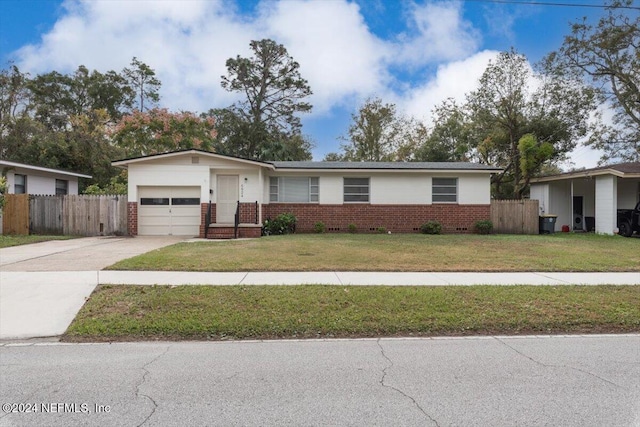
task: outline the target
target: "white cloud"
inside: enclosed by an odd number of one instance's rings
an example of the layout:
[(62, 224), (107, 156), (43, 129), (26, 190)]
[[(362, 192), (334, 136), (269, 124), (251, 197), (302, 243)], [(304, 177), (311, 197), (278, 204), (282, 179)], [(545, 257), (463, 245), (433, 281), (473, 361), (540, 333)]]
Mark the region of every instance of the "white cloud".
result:
[(481, 43), (480, 33), (476, 30), (470, 22), (463, 19), (462, 8), (463, 3), (427, 3), (423, 6), (413, 5), (410, 16), (409, 24), (411, 31), (400, 36), (394, 60), (407, 65), (418, 66), (437, 61), (446, 61), (464, 58), (476, 51)]
[(413, 88), (407, 92), (405, 97), (399, 101), (399, 106), (408, 114), (428, 124), (431, 122), (431, 110), (437, 105), (448, 98), (452, 98), (459, 103), (464, 102), (466, 93), (477, 89), (479, 79), (485, 70), (489, 62), (497, 57), (498, 52), (487, 50), (473, 55), (463, 60), (448, 63), (439, 67), (434, 78), (421, 86)]
[(322, 113), (352, 97), (361, 97), (383, 90), (390, 77), (385, 67), (384, 58), (390, 54), (390, 44), (379, 39), (369, 31), (357, 4), (344, 1), (283, 1), (266, 4), (260, 19), (265, 31), (287, 47), (288, 51), (301, 65), (301, 73), (308, 81), (314, 93), (312, 100), (315, 113)]

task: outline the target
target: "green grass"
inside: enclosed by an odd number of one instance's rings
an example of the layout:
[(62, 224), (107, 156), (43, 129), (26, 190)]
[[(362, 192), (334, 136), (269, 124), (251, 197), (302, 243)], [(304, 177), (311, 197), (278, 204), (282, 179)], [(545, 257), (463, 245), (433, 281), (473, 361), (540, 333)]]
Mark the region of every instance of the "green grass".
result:
[(303, 285), (289, 286), (99, 286), (68, 329), (63, 341), (193, 340), (258, 339), (405, 336), (446, 336), (500, 334), (620, 333), (640, 331), (640, 286), (505, 286), (437, 287), (339, 286)]
[(489, 271), (640, 271), (640, 239), (598, 235), (557, 233), (552, 235), (437, 235), (403, 234), (384, 235), (372, 234), (305, 234), (263, 237), (259, 239), (216, 242), (181, 243), (118, 262), (109, 268), (117, 270), (225, 271)]
[(66, 240), (76, 238), (76, 236), (40, 235), (0, 235), (0, 248), (10, 247), (35, 243), (54, 240)]

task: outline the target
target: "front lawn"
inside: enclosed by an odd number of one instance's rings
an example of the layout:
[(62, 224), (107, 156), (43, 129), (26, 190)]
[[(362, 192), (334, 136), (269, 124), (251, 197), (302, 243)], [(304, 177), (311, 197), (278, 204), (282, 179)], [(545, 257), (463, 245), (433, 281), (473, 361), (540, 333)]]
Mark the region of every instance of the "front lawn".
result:
[(505, 271), (640, 271), (640, 239), (598, 235), (557, 233), (552, 235), (521, 236), (517, 235), (492, 235), (350, 234), (304, 234), (263, 237), (259, 239), (182, 243), (157, 250), (119, 262), (108, 268), (118, 270), (224, 271), (476, 271), (480, 272)]
[(0, 248), (30, 244), (53, 240), (66, 240), (76, 238), (76, 236), (69, 236), (47, 235), (0, 235)]
[(62, 341), (85, 342), (96, 341), (265, 339), (351, 337), (491, 335), (603, 333), (640, 332), (640, 286), (530, 286), (408, 287), (368, 286), (353, 287), (311, 285), (299, 286), (98, 286), (68, 329)]

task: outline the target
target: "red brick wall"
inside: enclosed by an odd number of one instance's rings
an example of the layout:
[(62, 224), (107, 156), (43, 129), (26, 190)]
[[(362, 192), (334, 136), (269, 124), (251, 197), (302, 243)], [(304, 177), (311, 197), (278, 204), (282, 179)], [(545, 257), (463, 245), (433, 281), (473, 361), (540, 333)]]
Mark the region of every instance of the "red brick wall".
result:
[(472, 233), (476, 221), (490, 219), (490, 205), (458, 205), (454, 204), (416, 205), (382, 205), (360, 204), (329, 205), (309, 204), (284, 204), (273, 203), (263, 205), (263, 218), (273, 218), (282, 213), (293, 213), (298, 219), (296, 230), (300, 232), (312, 232), (314, 224), (320, 221), (325, 224), (327, 232), (347, 232), (349, 223), (355, 224), (358, 232), (376, 232), (378, 227), (385, 227), (387, 231), (405, 233), (418, 232), (421, 225), (430, 220), (436, 220), (442, 224), (444, 233)]
[[(256, 224), (256, 206), (255, 202), (253, 203), (240, 203), (240, 223), (245, 224)], [(258, 216), (258, 222), (260, 219)], [(258, 214), (259, 216), (259, 211)]]
[(127, 206), (128, 210), (127, 214), (128, 224), (128, 234), (131, 236), (137, 236), (138, 232), (138, 206), (137, 202), (128, 202)]

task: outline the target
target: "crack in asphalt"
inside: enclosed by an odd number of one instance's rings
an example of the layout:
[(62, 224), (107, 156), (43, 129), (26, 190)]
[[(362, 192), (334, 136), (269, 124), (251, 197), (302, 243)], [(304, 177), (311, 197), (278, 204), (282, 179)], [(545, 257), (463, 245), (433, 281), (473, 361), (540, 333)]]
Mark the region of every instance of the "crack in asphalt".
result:
[(150, 396), (145, 394), (140, 393), (140, 387), (145, 384), (147, 377), (150, 373), (147, 368), (154, 363), (163, 356), (166, 355), (170, 347), (171, 346), (167, 346), (164, 352), (160, 354), (140, 368), (144, 371), (144, 373), (140, 382), (136, 386), (136, 398), (144, 397), (150, 401), (153, 405), (151, 412), (137, 427), (140, 427), (146, 423), (154, 414), (158, 406), (154, 399)]
[(412, 402), (424, 416), (430, 420), (436, 427), (440, 427), (437, 421), (426, 412), (412, 396), (397, 388), (391, 385), (385, 384), (385, 379), (387, 375), (387, 370), (395, 365), (393, 362), (386, 354), (380, 342), (380, 339), (377, 339), (376, 342), (384, 359), (388, 361), (389, 365), (386, 366), (382, 371), (382, 376), (379, 382), (382, 387), (389, 388), (395, 391), (405, 397), (411, 400)]
[(535, 359), (527, 355), (513, 347), (497, 337), (492, 337), (496, 340), (505, 346), (521, 356), (537, 364), (546, 368), (560, 368), (574, 370), (585, 374), (593, 377), (599, 380), (618, 388), (622, 389), (626, 389), (626, 388), (612, 381), (602, 377), (589, 371), (579, 368), (567, 365), (562, 365), (546, 364)]

